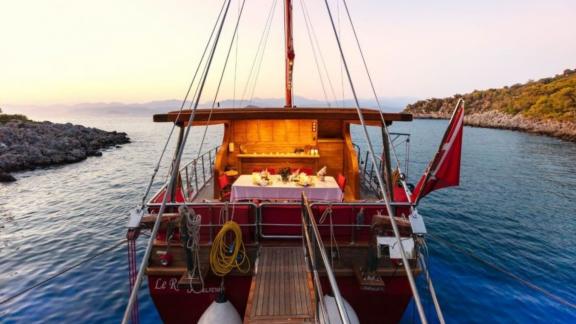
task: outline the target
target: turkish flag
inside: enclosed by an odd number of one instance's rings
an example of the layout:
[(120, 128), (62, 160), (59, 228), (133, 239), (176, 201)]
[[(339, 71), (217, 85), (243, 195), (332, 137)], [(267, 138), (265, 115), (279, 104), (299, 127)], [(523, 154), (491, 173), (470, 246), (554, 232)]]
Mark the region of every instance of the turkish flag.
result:
[(412, 200), (415, 204), (423, 197), (432, 191), (443, 188), (459, 185), (460, 175), (460, 169), (463, 129), (464, 123), (464, 102), (459, 100), (453, 114), (438, 151), (417, 184), (412, 195)]

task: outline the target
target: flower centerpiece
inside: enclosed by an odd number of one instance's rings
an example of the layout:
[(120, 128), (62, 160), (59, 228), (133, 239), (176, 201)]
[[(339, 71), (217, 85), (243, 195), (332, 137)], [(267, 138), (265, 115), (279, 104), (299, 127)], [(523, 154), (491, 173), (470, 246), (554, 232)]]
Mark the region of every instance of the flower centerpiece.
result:
[(290, 168), (286, 167), (283, 168), (279, 170), (279, 175), (280, 173), (283, 182), (288, 182), (291, 172)]

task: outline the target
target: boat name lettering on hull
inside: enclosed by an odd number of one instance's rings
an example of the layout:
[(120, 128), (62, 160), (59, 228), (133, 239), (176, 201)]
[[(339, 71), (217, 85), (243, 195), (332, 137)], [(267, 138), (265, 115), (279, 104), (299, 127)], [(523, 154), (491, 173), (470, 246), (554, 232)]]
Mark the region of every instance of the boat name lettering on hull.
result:
[[(174, 278), (169, 279), (157, 278), (154, 283), (154, 289), (159, 291), (166, 290), (178, 292), (182, 290), (178, 286), (178, 279)], [(205, 287), (201, 290), (193, 290), (190, 288), (183, 290), (185, 293), (192, 294), (219, 293), (221, 291), (221, 287)]]

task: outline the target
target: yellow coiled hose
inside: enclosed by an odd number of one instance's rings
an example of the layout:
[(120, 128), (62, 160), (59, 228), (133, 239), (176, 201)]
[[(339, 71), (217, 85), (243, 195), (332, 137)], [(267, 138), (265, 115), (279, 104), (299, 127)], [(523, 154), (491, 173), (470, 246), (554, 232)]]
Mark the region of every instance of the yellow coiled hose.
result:
[[(213, 273), (222, 277), (226, 275), (235, 268), (242, 273), (247, 273), (250, 269), (250, 262), (246, 253), (242, 237), (241, 227), (235, 221), (227, 221), (216, 236), (210, 251), (210, 263)], [(226, 239), (228, 232), (233, 232), (234, 238), (230, 244), (226, 243)], [(240, 258), (237, 256), (241, 254)]]

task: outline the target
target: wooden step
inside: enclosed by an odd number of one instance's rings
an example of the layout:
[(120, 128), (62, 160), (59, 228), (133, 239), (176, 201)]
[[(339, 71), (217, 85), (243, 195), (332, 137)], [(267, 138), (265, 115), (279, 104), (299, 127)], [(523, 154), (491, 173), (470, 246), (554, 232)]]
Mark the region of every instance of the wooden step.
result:
[(255, 323), (313, 323), (315, 318), (315, 306), (314, 293), (311, 273), (307, 270), (303, 248), (299, 247), (261, 247), (256, 273), (253, 277), (244, 319), (244, 324)]

